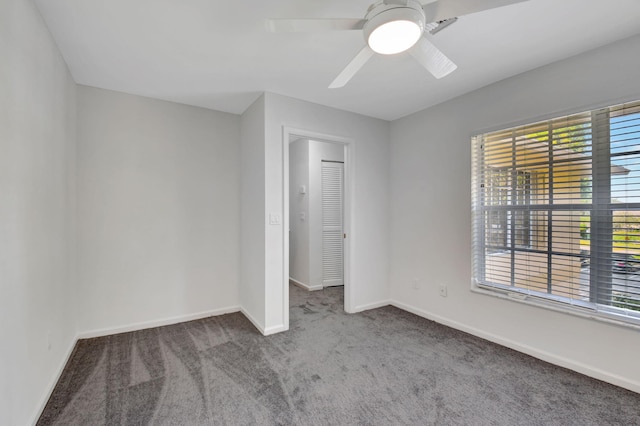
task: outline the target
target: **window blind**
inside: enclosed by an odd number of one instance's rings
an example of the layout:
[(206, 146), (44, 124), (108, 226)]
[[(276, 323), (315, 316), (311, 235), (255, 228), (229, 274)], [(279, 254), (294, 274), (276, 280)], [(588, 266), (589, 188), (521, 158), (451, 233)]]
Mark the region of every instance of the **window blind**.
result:
[(472, 141), (473, 274), (476, 284), (488, 289), (550, 300), (569, 306), (584, 308), (631, 321), (640, 321), (640, 101), (608, 107), (475, 136)]

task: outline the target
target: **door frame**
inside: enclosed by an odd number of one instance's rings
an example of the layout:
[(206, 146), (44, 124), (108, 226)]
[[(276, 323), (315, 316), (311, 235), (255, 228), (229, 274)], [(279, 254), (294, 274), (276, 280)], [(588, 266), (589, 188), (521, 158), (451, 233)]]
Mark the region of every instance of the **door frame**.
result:
[(351, 138), (330, 134), (321, 133), (287, 126), (283, 126), (282, 148), (283, 156), (283, 185), (282, 189), (283, 211), (283, 276), (284, 298), (283, 302), (285, 318), (285, 324), (289, 324), (289, 225), (290, 221), (289, 212), (289, 146), (291, 142), (300, 139), (310, 139), (330, 143), (342, 145), (344, 150), (344, 206), (343, 231), (346, 235), (343, 248), (344, 276), (344, 310), (348, 313), (355, 312), (352, 302), (353, 298), (351, 262), (354, 236), (352, 221), (354, 215), (354, 199), (355, 169), (354, 165), (355, 151), (355, 140)]

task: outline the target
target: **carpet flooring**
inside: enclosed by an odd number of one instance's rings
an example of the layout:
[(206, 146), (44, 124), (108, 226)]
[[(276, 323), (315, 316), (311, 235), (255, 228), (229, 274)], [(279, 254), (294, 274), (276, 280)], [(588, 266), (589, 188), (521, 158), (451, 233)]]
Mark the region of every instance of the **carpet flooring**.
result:
[(236, 313), (151, 329), (79, 341), (37, 425), (47, 425), (441, 425), (640, 425), (640, 395), (584, 376), (435, 323), (393, 307), (385, 307), (351, 315), (344, 314), (342, 288), (332, 288), (310, 293), (291, 285), (290, 292), (290, 331), (267, 337), (261, 336), (242, 314)]

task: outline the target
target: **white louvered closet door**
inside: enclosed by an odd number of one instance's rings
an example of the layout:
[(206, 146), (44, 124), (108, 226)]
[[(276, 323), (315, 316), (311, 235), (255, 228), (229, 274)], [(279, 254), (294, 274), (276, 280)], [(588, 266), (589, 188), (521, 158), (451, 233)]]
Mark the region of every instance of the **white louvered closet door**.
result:
[(322, 269), (322, 277), (323, 287), (344, 285), (343, 270), (343, 184), (344, 178), (343, 163), (322, 161), (322, 175)]

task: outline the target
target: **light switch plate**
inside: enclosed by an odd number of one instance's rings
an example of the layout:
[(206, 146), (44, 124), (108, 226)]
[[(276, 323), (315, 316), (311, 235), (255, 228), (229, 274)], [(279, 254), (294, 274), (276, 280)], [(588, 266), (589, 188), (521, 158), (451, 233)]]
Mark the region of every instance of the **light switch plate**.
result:
[(280, 214), (275, 213), (271, 213), (269, 216), (269, 224), (272, 225), (280, 225), (281, 223), (281, 218)]

